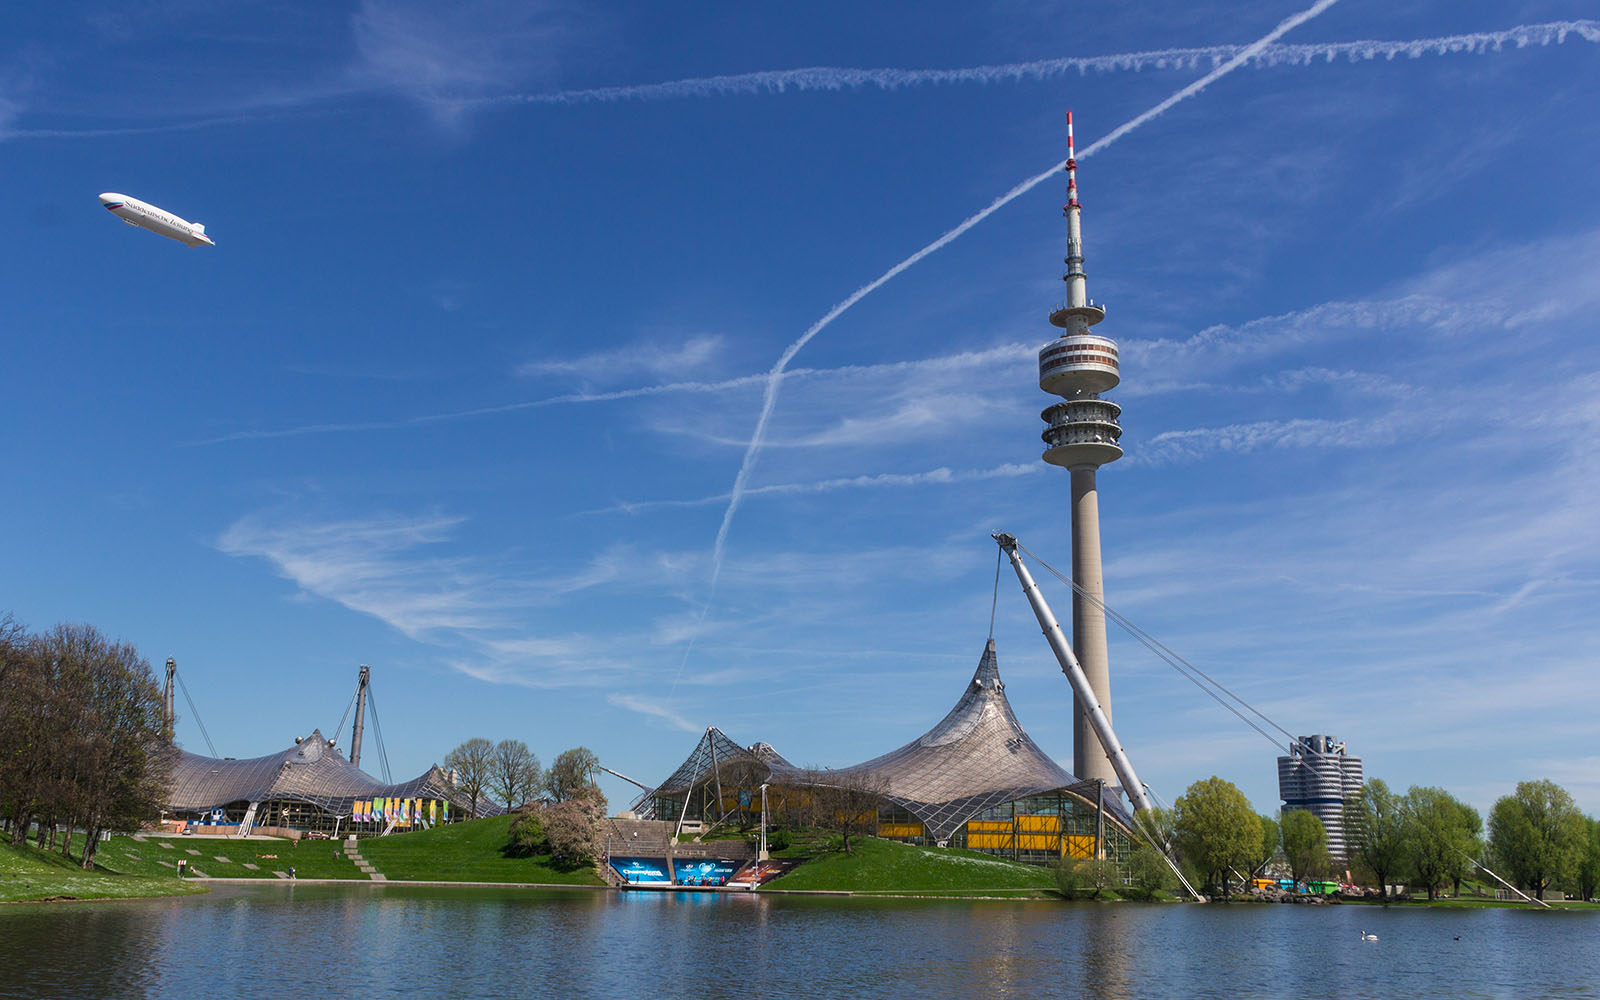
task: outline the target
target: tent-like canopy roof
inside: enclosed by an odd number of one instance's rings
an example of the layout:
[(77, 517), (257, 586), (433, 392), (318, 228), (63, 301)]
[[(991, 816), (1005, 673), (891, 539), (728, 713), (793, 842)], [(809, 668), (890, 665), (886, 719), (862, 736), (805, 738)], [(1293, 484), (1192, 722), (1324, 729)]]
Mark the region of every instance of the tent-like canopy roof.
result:
[[(713, 727), (708, 729), (693, 753), (659, 787), (641, 797), (636, 807), (647, 812), (655, 795), (680, 795), (738, 761), (764, 764), (770, 782), (801, 784), (855, 781), (883, 791), (884, 798), (917, 816), (933, 839), (944, 842), (969, 819), (993, 806), (1045, 792), (1064, 791), (1091, 806), (1097, 801), (1094, 782), (1082, 782), (1048, 756), (1024, 731), (1007, 699), (992, 637), (966, 690), (946, 717), (921, 737), (897, 749), (857, 765), (820, 773), (796, 768), (764, 742), (745, 749)], [(1116, 796), (1105, 796), (1104, 808), (1121, 826), (1132, 823)]]
[[(420, 777), (398, 784), (384, 784), (353, 765), (316, 729), (311, 735), (284, 751), (250, 759), (218, 759), (182, 751), (169, 780), (169, 808), (181, 811), (203, 811), (242, 801), (299, 800), (336, 813), (345, 811), (353, 800), (386, 797), (448, 800), (462, 810), (470, 807), (468, 800), (436, 765)], [(484, 803), (479, 804), (478, 813), (484, 813)]]
[[(847, 780), (853, 778), (885, 788), (885, 797), (920, 818), (933, 838), (945, 841), (970, 818), (993, 806), (1049, 791), (1066, 790), (1091, 803), (1095, 796), (1094, 784), (1082, 782), (1047, 755), (1023, 729), (1007, 699), (999, 671), (993, 638), (987, 643), (975, 673), (958, 702), (940, 722), (918, 739), (869, 761), (833, 772)], [(1108, 798), (1106, 805), (1120, 811), (1119, 804)]]

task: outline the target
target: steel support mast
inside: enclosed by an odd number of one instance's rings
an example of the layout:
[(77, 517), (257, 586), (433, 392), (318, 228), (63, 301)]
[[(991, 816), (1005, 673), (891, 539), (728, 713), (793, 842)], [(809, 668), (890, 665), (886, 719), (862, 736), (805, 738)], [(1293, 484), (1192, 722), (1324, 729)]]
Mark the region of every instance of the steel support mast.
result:
[(1020, 557), (1015, 537), (1005, 533), (995, 533), (993, 537), (1010, 560), (1048, 642), (1081, 705), (1087, 713), (1094, 730), (1129, 801), (1137, 812), (1150, 811), (1153, 807), (1129, 759), (1116, 737), (1111, 724), (1060, 625)]
[(351, 764), (356, 767), (360, 766), (364, 729), (366, 697), (370, 678), (370, 667), (362, 663), (359, 668), (355, 710), (349, 758)]

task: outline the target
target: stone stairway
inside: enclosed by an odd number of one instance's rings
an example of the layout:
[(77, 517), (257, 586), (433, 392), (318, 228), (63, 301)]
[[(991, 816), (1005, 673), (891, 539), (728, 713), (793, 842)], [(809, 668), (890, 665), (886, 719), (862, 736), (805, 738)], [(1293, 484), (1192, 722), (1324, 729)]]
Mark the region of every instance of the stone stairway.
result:
[(343, 850), (346, 855), (363, 873), (367, 874), (372, 881), (387, 881), (387, 877), (379, 872), (361, 856), (357, 848), (357, 840), (353, 836), (346, 839)]
[(670, 850), (670, 842), (674, 824), (666, 821), (631, 820), (612, 817), (607, 820), (608, 827), (603, 831), (603, 838), (611, 854), (617, 856), (666, 857)]

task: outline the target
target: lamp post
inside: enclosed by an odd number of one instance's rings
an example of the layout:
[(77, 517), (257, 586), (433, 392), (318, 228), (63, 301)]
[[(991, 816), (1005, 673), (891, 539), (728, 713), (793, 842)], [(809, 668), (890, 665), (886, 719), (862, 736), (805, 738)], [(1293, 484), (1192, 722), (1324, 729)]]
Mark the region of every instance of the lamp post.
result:
[(757, 861), (764, 861), (769, 860), (767, 833), (768, 816), (767, 811), (767, 783), (762, 783), (760, 787), (761, 793), (761, 816), (760, 837)]

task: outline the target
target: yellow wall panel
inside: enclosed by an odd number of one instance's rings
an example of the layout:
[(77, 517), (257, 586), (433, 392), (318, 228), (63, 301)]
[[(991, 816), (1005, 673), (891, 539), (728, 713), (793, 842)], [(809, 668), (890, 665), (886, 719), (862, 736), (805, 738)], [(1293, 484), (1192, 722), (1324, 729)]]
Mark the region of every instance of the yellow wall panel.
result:
[(995, 831), (1004, 831), (1008, 832), (1012, 830), (1012, 820), (987, 821), (981, 820), (973, 820), (968, 822), (967, 827), (969, 832), (982, 831), (986, 832)]
[(1059, 834), (1032, 834), (1024, 833), (1017, 836), (1017, 846), (1022, 850), (1045, 851), (1058, 851), (1060, 841)]
[(1091, 836), (1068, 836), (1063, 838), (1064, 852), (1067, 856), (1075, 858), (1093, 858), (1095, 851), (1095, 838)]
[(1004, 834), (973, 833), (969, 832), (967, 839), (967, 844), (970, 849), (1010, 849), (1012, 845), (1012, 835), (1008, 833)]
[(1053, 815), (1023, 815), (1016, 818), (1017, 828), (1024, 831), (1055, 832), (1061, 830), (1061, 821), (1059, 816)]
[(888, 838), (908, 838), (921, 837), (924, 832), (922, 824), (918, 823), (882, 823), (879, 827), (878, 836)]

